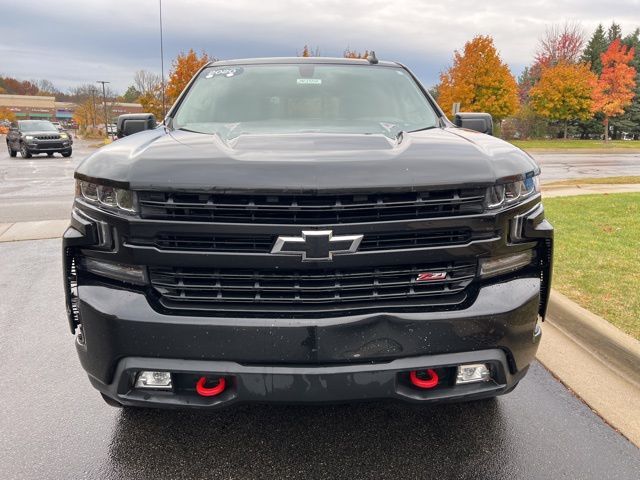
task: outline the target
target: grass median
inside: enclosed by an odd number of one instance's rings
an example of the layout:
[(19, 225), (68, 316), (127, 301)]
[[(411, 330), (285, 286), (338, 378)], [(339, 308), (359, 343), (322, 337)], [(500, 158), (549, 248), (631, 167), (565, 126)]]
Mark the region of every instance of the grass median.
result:
[(601, 316), (628, 334), (640, 340), (640, 192), (619, 194), (548, 198), (544, 202), (547, 216), (555, 228), (555, 255), (553, 287), (585, 308)]
[(640, 141), (626, 140), (611, 140), (606, 143), (601, 140), (593, 140), (554, 139), (550, 140), (514, 140), (510, 142), (520, 148), (527, 150), (532, 149), (561, 151), (568, 150), (590, 150), (608, 152), (620, 152), (620, 153), (636, 151), (640, 151)]

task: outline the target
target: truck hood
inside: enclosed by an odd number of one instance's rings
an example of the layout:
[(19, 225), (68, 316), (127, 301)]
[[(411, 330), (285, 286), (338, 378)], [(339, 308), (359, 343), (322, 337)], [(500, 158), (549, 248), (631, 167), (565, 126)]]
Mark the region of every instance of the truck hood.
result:
[(215, 135), (176, 130), (169, 131), (163, 127), (124, 138), (98, 150), (82, 162), (75, 173), (78, 178), (101, 181), (136, 190), (184, 190), (213, 191), (294, 192), (414, 189), (456, 186), (482, 186), (522, 178), (527, 174), (539, 172), (539, 167), (530, 156), (508, 143), (490, 136), (457, 128), (437, 128), (404, 134), (397, 139), (375, 134), (323, 134), (319, 133), (242, 135), (228, 142)]

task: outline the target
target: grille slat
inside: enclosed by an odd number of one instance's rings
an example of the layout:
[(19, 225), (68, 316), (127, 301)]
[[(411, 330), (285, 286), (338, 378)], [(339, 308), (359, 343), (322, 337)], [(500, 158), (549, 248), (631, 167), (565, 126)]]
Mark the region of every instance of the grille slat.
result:
[(352, 223), (438, 217), (475, 214), (482, 213), (485, 189), (471, 189), (458, 189), (424, 192), (339, 195), (320, 194), (316, 195), (266, 195), (258, 196), (206, 194), (171, 192), (139, 192), (138, 196), (142, 218), (180, 221), (242, 223), (305, 224)]
[(59, 140), (62, 138), (58, 135), (36, 135), (35, 138), (39, 140)]
[[(235, 252), (266, 253), (270, 252), (278, 235), (260, 234), (236, 234), (232, 235), (181, 233), (177, 232), (169, 234), (159, 234), (153, 239), (132, 239), (132, 244), (152, 245), (161, 250), (216, 252)], [(465, 227), (460, 229), (425, 231), (407, 231), (365, 234), (358, 251), (393, 250), (433, 247), (465, 244), (473, 240), (487, 239), (493, 237), (495, 232), (473, 232)]]
[[(302, 271), (258, 271), (252, 270), (180, 268), (150, 268), (151, 284), (164, 301), (177, 308), (189, 308), (196, 305), (213, 310), (225, 306), (234, 305), (239, 309), (250, 309), (259, 305), (279, 306), (290, 309), (291, 304), (302, 305), (310, 304), (338, 308), (349, 308), (358, 302), (365, 303), (369, 306), (407, 300), (417, 300), (429, 302), (429, 298), (443, 298), (459, 295), (453, 303), (459, 303), (465, 296), (460, 297), (476, 276), (476, 263), (469, 261), (423, 266), (399, 266), (369, 269)], [(427, 282), (416, 282), (419, 272), (447, 272), (446, 279)]]

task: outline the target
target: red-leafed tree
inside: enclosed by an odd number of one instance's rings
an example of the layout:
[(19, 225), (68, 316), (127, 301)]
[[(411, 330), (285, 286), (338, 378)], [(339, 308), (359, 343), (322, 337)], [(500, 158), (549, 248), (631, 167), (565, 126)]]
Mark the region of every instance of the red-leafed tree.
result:
[(630, 105), (634, 97), (636, 70), (630, 64), (634, 57), (634, 49), (623, 45), (620, 40), (616, 38), (601, 56), (602, 66), (602, 72), (594, 86), (593, 93), (593, 112), (603, 112), (604, 118), (604, 137), (607, 142), (609, 137), (609, 120), (624, 113), (625, 108)]
[(585, 41), (584, 33), (580, 24), (567, 22), (562, 25), (553, 25), (547, 29), (544, 36), (539, 40), (534, 62), (544, 68), (557, 65), (558, 63), (573, 64), (577, 63), (580, 59)]

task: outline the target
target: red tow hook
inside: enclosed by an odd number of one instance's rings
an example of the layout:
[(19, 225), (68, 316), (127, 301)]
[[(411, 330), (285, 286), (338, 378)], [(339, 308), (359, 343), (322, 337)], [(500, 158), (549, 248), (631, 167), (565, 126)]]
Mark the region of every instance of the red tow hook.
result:
[(422, 379), (418, 377), (418, 370), (410, 371), (410, 377), (411, 383), (415, 386), (419, 388), (425, 389), (429, 389), (433, 388), (438, 385), (439, 378), (436, 372), (432, 369), (427, 369), (426, 372), (430, 377), (426, 379)]
[(203, 376), (198, 381), (196, 385), (196, 390), (199, 395), (205, 397), (211, 397), (216, 396), (223, 392), (226, 386), (226, 382), (224, 377), (219, 378), (218, 382), (215, 386), (211, 387), (204, 387), (207, 381), (207, 377)]

